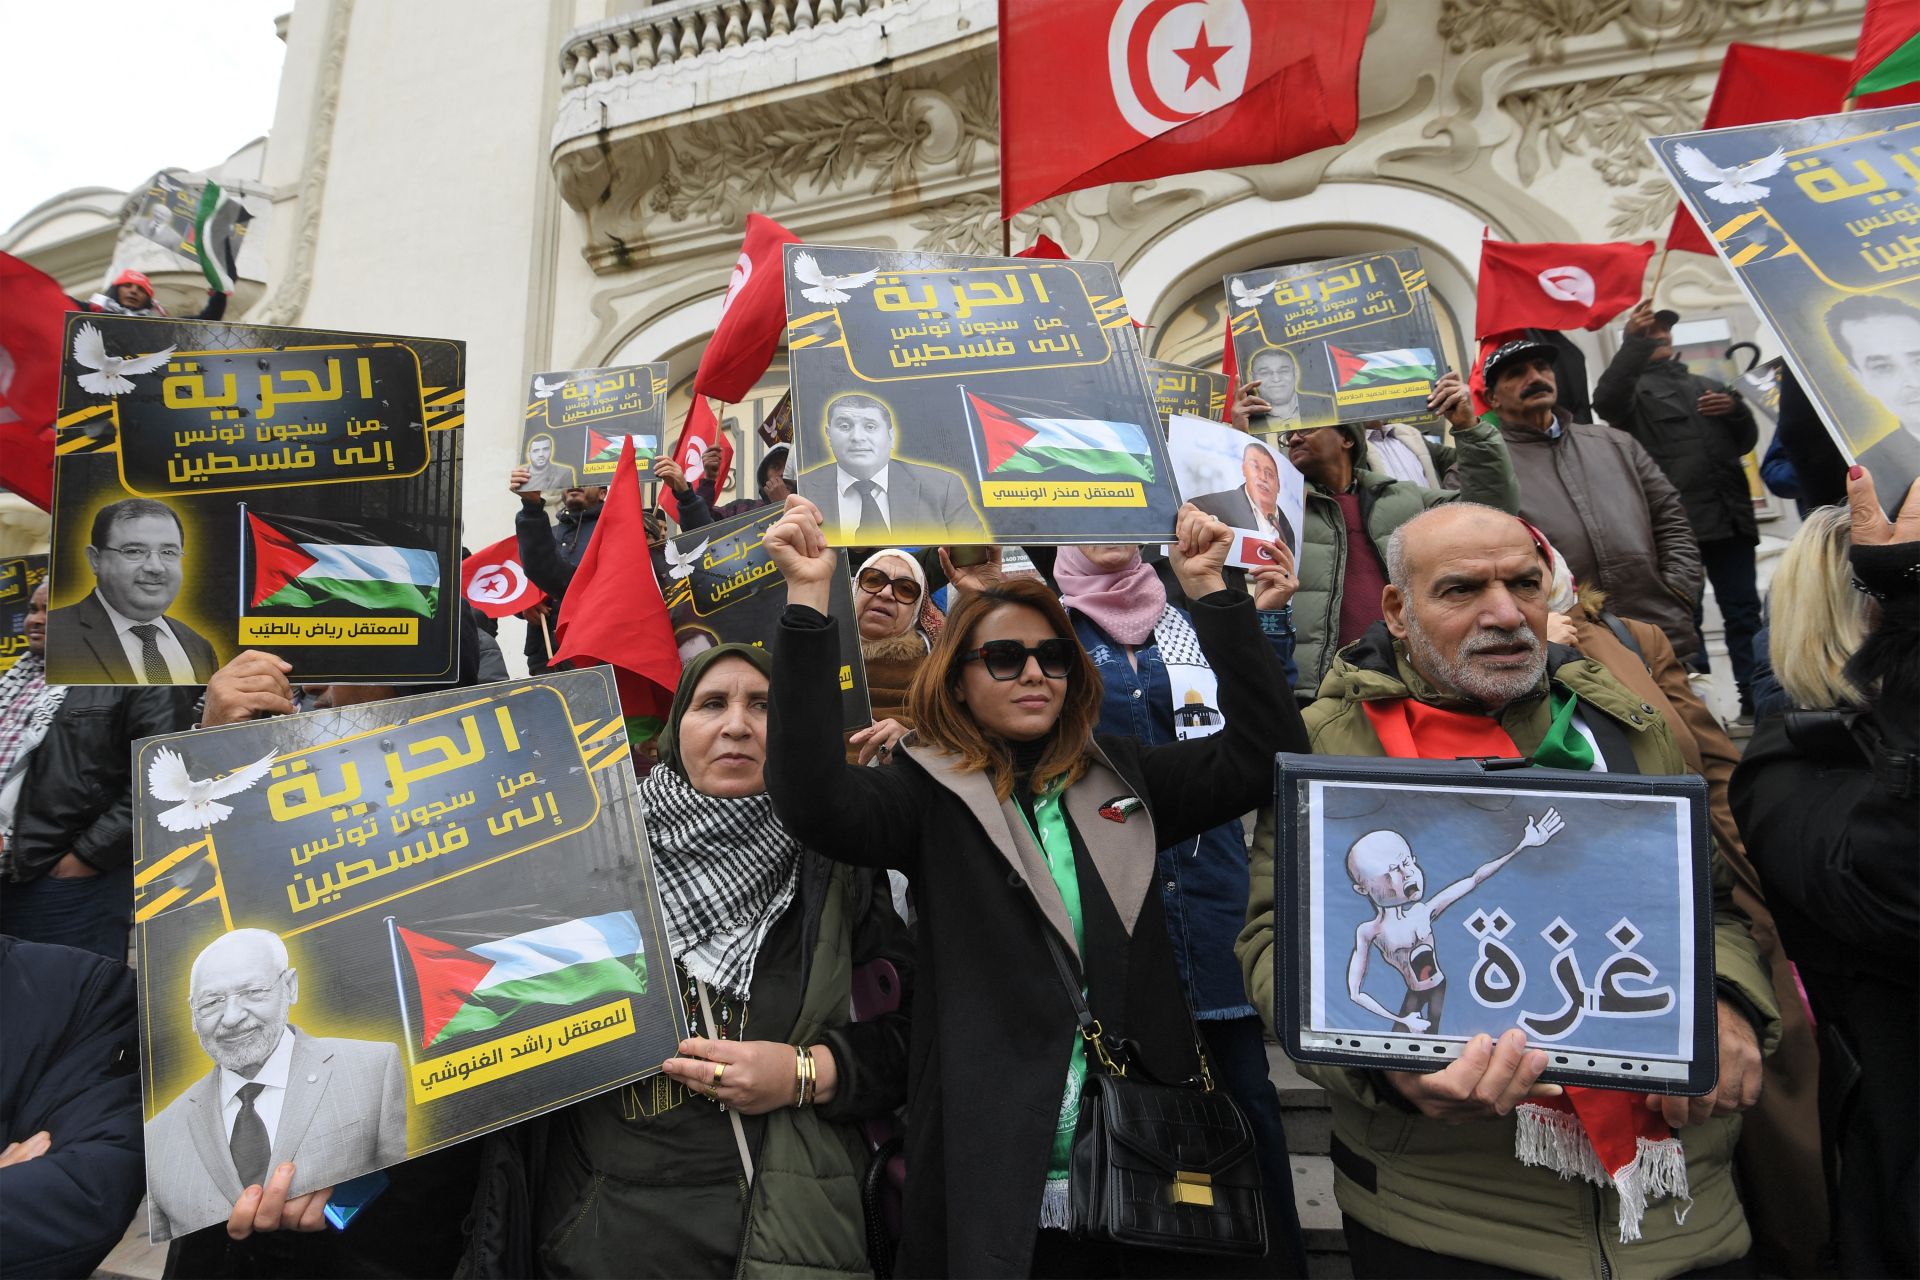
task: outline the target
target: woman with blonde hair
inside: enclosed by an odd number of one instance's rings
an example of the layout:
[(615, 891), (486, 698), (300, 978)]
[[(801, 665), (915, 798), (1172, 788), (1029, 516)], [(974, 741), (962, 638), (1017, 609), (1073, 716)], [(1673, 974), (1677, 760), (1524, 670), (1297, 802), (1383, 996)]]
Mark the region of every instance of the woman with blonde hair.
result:
[[(1843, 672), (1848, 661), (1858, 651), (1871, 624), (1870, 598), (1853, 588), (1848, 558), (1851, 547), (1848, 508), (1836, 505), (1816, 509), (1805, 520), (1780, 557), (1771, 582), (1764, 653), (1788, 705), (1805, 709), (1863, 705), (1863, 694)], [(1762, 716), (1769, 710), (1756, 697), (1756, 709)], [(1775, 711), (1788, 708), (1774, 703)]]
[[(907, 1214), (899, 1274), (964, 1276), (1230, 1274), (1246, 1261), (1068, 1237), (1068, 1168), (1085, 1086), (1109, 1040), (1118, 1039), (1139, 1071), (1164, 1083), (1210, 1080), (1170, 942), (1155, 872), (1156, 854), (1271, 801), (1274, 752), (1307, 750), (1307, 736), (1251, 597), (1226, 589), (1222, 570), (1233, 537), (1225, 525), (1188, 504), (1179, 513), (1169, 560), (1190, 601), (1192, 631), (1216, 678), (1225, 728), (1209, 737), (1148, 747), (1135, 738), (1096, 735), (1102, 684), (1057, 597), (1040, 583), (1018, 578), (967, 594), (947, 621), (908, 695), (918, 737), (880, 769), (846, 765), (837, 741), (838, 627), (825, 613), (835, 562), (813, 504), (794, 496), (764, 543), (788, 582), (789, 602), (775, 646), (766, 777), (776, 813), (799, 840), (836, 860), (905, 871), (915, 884), (920, 913), (915, 969), (921, 1003), (910, 1044)], [(1076, 971), (1098, 1035), (1088, 1049), (1063, 972)]]

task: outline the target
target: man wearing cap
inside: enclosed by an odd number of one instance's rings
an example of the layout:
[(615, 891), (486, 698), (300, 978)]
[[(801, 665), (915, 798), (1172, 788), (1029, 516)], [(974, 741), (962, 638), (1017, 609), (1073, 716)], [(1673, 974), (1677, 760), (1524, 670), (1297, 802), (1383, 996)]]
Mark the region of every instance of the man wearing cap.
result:
[[(150, 278), (136, 270), (126, 269), (118, 273), (105, 291), (91, 296), (82, 307), (90, 311), (146, 317), (165, 317), (169, 314), (157, 301)], [(229, 295), (209, 289), (209, 302), (196, 319), (212, 321), (223, 318)]]
[(720, 452), (717, 448), (708, 449), (703, 456), (703, 474), (693, 487), (712, 510), (715, 521), (729, 519), (767, 505), (783, 503), (793, 489), (786, 472), (790, 459), (790, 447), (785, 444), (776, 444), (769, 449), (756, 468), (757, 497), (743, 497), (724, 504), (717, 502), (717, 486)]
[[(1457, 372), (1446, 373), (1429, 396), (1429, 410), (1452, 425), (1458, 489), (1435, 489), (1400, 480), (1376, 469), (1361, 424), (1285, 429), (1276, 438), (1306, 481), (1297, 563), (1300, 585), (1291, 603), (1296, 631), (1297, 699), (1312, 701), (1341, 648), (1356, 641), (1382, 616), (1386, 541), (1399, 526), (1433, 506), (1462, 499), (1516, 512), (1520, 499), (1513, 468), (1496, 427), (1474, 420), (1469, 392)], [(1243, 386), (1231, 410), (1234, 425), (1244, 430), (1260, 399), (1250, 384)]]
[(1576, 581), (1605, 590), (1617, 614), (1658, 625), (1683, 659), (1701, 649), (1692, 617), (1702, 578), (1699, 552), (1681, 497), (1644, 448), (1629, 434), (1606, 427), (1574, 423), (1557, 405), (1556, 348), (1529, 338), (1505, 343), (1487, 356), (1481, 370), (1488, 398), (1520, 486), (1519, 515), (1540, 529), (1564, 557)]
[[(1751, 411), (1725, 385), (1692, 373), (1675, 355), (1672, 332), (1679, 315), (1672, 310), (1656, 310), (1643, 298), (1627, 316), (1623, 345), (1596, 385), (1594, 405), (1606, 422), (1637, 439), (1679, 492), (1725, 623), (1726, 644), (1738, 689), (1743, 720), (1752, 717), (1753, 638), (1760, 625), (1760, 602), (1756, 584), (1755, 549), (1759, 536), (1742, 459), (1757, 444), (1757, 426)], [(1707, 670), (1703, 644), (1694, 664), (1697, 670)]]

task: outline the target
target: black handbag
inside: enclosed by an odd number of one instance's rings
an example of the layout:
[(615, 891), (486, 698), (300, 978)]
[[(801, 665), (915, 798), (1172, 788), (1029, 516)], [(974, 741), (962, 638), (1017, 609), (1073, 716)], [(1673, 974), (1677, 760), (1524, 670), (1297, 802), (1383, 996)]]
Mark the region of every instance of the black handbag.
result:
[(1106, 1032), (1089, 1011), (1061, 942), (1048, 927), (1045, 939), (1075, 1008), (1078, 1026), (1090, 1059), (1069, 1164), (1068, 1231), (1075, 1236), (1131, 1246), (1239, 1256), (1263, 1256), (1268, 1249), (1262, 1183), (1250, 1126), (1233, 1101), (1214, 1086), (1196, 1033), (1201, 1073), (1196, 1081), (1172, 1086), (1151, 1078), (1122, 1040)]

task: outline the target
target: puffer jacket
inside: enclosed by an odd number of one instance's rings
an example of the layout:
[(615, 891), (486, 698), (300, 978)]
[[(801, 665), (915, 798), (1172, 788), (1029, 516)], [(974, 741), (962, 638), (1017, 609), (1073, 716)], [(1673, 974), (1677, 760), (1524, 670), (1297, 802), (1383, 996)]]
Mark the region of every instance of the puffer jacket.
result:
[[(1620, 1244), (1616, 1196), (1516, 1160), (1513, 1117), (1450, 1126), (1415, 1113), (1373, 1072), (1307, 1065), (1302, 1071), (1326, 1088), (1332, 1100), (1337, 1198), (1341, 1211), (1375, 1231), (1419, 1248), (1537, 1275), (1564, 1277), (1664, 1277), (1744, 1257), (1752, 1240), (1734, 1183), (1732, 1157), (1741, 1126), (1737, 1116), (1680, 1129), (1693, 1205), (1682, 1227), (1663, 1203), (1648, 1207), (1639, 1242)], [(1408, 697), (1458, 711), (1472, 706), (1440, 692), (1416, 673), (1382, 622), (1345, 650), (1304, 715), (1314, 754), (1377, 757), (1385, 755), (1362, 703)], [(1497, 719), (1522, 753), (1536, 750), (1550, 726), (1549, 681), (1574, 693), (1588, 719), (1605, 716), (1630, 745), (1637, 772), (1658, 775), (1682, 774), (1687, 768), (1664, 718), (1600, 667), (1569, 649), (1551, 645), (1547, 672), (1535, 692), (1507, 706)], [(1732, 873), (1716, 849), (1713, 861), (1715, 971), (1719, 986), (1758, 1014), (1761, 1052), (1772, 1052), (1780, 1028), (1770, 979), (1732, 897)], [(1254, 1003), (1273, 1025), (1275, 827), (1273, 808), (1262, 810), (1253, 845), (1248, 921), (1235, 948)]]
[[(1482, 422), (1454, 432), (1454, 458), (1449, 471), (1458, 475), (1458, 490), (1428, 489), (1364, 469), (1355, 471), (1354, 486), (1359, 496), (1362, 520), (1377, 553), (1384, 559), (1387, 541), (1396, 528), (1433, 506), (1457, 500), (1480, 503), (1513, 513), (1520, 511), (1521, 494), (1507, 449), (1496, 426)], [(1310, 484), (1306, 491), (1297, 592), (1291, 601), (1296, 638), (1294, 655), (1299, 677), (1294, 691), (1302, 701), (1309, 701), (1333, 663), (1337, 646), (1342, 592), (1348, 556), (1346, 525), (1334, 496)]]
[[(859, 1277), (872, 1275), (861, 1191), (870, 1156), (856, 1122), (889, 1114), (905, 1100), (912, 984), (909, 941), (881, 877), (807, 853), (802, 856), (796, 906), (806, 913), (801, 1005), (788, 1042), (830, 1046), (840, 1075), (833, 1102), (803, 1109), (784, 1107), (767, 1114), (751, 1159), (755, 1174), (742, 1218), (736, 1276)], [(457, 1274), (469, 1278), (504, 1278), (541, 1274), (542, 1242), (532, 1238), (534, 1204), (548, 1171), (547, 1145), (564, 1112), (491, 1133), (480, 1150), (480, 1182), (469, 1220), (469, 1249)], [(708, 1209), (711, 1199), (686, 1198), (682, 1189), (636, 1178), (627, 1170), (596, 1170), (580, 1209), (585, 1230), (575, 1232), (569, 1260), (603, 1275), (633, 1274), (632, 1250), (646, 1247), (645, 1222)], [(891, 962), (902, 979), (901, 1006), (871, 1022), (848, 1022), (854, 967), (880, 958)]]
[[(1652, 458), (1630, 434), (1607, 427), (1576, 424), (1562, 416), (1553, 432), (1543, 433), (1521, 424), (1500, 424), (1520, 487), (1519, 515), (1540, 529), (1567, 560), (1577, 582), (1604, 590), (1617, 613), (1658, 625), (1683, 660), (1700, 649), (1692, 615), (1704, 578), (1700, 552), (1681, 497)], [(1583, 543), (1592, 546), (1591, 559), (1579, 551)]]
[(1709, 392), (1732, 392), (1723, 384), (1692, 373), (1677, 359), (1649, 360), (1657, 344), (1646, 337), (1628, 337), (1598, 382), (1594, 396), (1595, 408), (1609, 424), (1632, 435), (1655, 461), (1680, 494), (1697, 540), (1704, 542), (1733, 539), (1753, 545), (1759, 538), (1742, 457), (1756, 447), (1759, 431), (1751, 409), (1735, 395), (1732, 413), (1709, 418), (1696, 407), (1700, 396)]

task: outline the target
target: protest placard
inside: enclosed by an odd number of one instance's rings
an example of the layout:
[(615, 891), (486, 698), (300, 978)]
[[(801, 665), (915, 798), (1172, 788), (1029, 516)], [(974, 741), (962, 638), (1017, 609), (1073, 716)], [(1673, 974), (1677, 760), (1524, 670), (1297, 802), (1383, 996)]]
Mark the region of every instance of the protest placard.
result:
[(1223, 374), (1148, 357), (1145, 362), (1154, 389), (1155, 399), (1164, 423), (1178, 413), (1219, 422), (1226, 422), (1229, 379)]
[(1432, 312), (1431, 293), (1418, 251), (1410, 248), (1270, 268), (1224, 277), (1236, 365), (1243, 380), (1260, 382), (1258, 394), (1272, 406), (1272, 413), (1255, 417), (1250, 428), (1261, 433), (1346, 422), (1430, 418), (1426, 400), (1442, 371), (1442, 347)]
[[(601, 667), (141, 740), (135, 747), (134, 870), (142, 1081), (152, 1238), (158, 1242), (225, 1219), (244, 1188), (280, 1162), (295, 1164), (294, 1194), (329, 1186), (657, 1072), (686, 1031), (612, 675)], [(277, 1082), (278, 1095), (249, 1122), (222, 1111), (245, 1080)]]
[(1545, 1080), (1650, 1093), (1705, 1094), (1716, 1080), (1713, 920), (1704, 785), (1699, 778), (1655, 778), (1538, 768), (1495, 771), (1470, 762), (1360, 760), (1285, 754), (1279, 757), (1276, 936), (1297, 940), (1275, 948), (1275, 1027), (1292, 1058), (1352, 1066), (1431, 1071), (1446, 1068), (1475, 1036), (1519, 1028), (1550, 1057)]
[(1169, 452), (1183, 499), (1226, 523), (1236, 534), (1227, 564), (1250, 569), (1273, 562), (1266, 545), (1276, 540), (1286, 543), (1298, 565), (1304, 505), (1304, 479), (1285, 454), (1266, 441), (1215, 421), (1180, 413), (1170, 419)]
[(527, 491), (553, 491), (607, 484), (618, 462), (624, 441), (631, 435), (639, 467), (648, 468), (660, 450), (665, 427), (668, 365), (661, 363), (538, 373), (530, 380), (519, 458), (530, 470)]
[(0, 674), (11, 668), (28, 647), (25, 626), (29, 603), (33, 592), (45, 580), (47, 559), (45, 555), (29, 555), (0, 559)]
[[(786, 583), (763, 546), (765, 534), (784, 512), (780, 505), (770, 504), (733, 518), (680, 533), (667, 539), (663, 550), (669, 569), (662, 589), (683, 663), (706, 649), (730, 642), (766, 647), (774, 637), (787, 601)], [(833, 575), (828, 614), (839, 622), (841, 661), (839, 674), (845, 730), (865, 728), (872, 719), (848, 574), (843, 568)]]
[(996, 543), (1158, 542), (1170, 535), (1177, 507), (1157, 406), (1112, 265), (788, 244), (785, 263), (799, 492), (821, 506), (829, 543), (860, 546)]
[(1787, 361), (1842, 453), (1872, 472), (1879, 497), (1892, 511), (1920, 471), (1920, 197), (1920, 106), (1906, 106), (1649, 138), (1654, 154), (1749, 300), (1780, 342)]
[(461, 423), (464, 419), (464, 344), (455, 341), (83, 313), (69, 315), (58, 406), (48, 681), (69, 684), (200, 684), (244, 648), (262, 649), (289, 660), (301, 682), (428, 683), (449, 680), (458, 663), (457, 576)]

